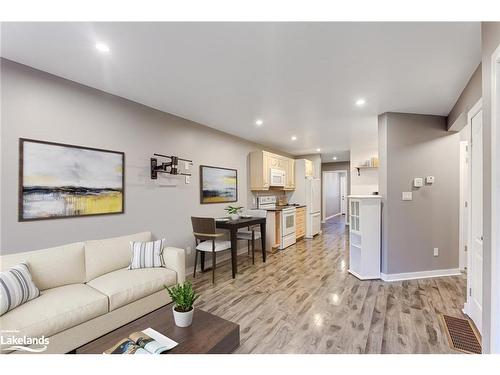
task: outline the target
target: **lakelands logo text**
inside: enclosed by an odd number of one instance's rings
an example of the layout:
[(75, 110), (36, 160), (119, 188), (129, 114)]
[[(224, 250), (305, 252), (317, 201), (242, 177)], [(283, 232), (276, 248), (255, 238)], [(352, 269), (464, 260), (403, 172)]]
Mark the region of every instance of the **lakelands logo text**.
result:
[(49, 339), (44, 336), (37, 337), (21, 336), (15, 336), (11, 334), (18, 331), (2, 331), (0, 335), (0, 343), (3, 351), (24, 351), (28, 352), (37, 353), (44, 352), (47, 348), (49, 344)]

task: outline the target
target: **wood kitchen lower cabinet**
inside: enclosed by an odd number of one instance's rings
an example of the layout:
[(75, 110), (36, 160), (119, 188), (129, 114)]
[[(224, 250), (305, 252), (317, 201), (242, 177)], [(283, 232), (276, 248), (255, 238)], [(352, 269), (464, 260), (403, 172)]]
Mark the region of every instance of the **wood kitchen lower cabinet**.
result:
[(269, 252), (274, 253), (278, 251), (279, 249), (281, 238), (281, 213), (278, 211), (268, 211), (267, 215), (266, 224), (266, 250)]
[(306, 207), (298, 207), (296, 211), (296, 238), (297, 240), (301, 239), (305, 236), (306, 230)]

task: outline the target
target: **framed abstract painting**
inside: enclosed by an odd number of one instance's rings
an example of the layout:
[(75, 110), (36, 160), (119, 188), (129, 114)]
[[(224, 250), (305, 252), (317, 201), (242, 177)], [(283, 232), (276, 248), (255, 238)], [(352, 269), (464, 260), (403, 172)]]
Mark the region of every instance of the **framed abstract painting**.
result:
[(237, 187), (237, 170), (235, 169), (222, 168), (210, 166), (200, 165), (200, 204), (223, 203), (236, 202), (238, 198)]
[(121, 152), (21, 138), (19, 142), (20, 159), (19, 164), (19, 221), (27, 221), (73, 217), (111, 214), (119, 214), (124, 212), (124, 172), (125, 154)]

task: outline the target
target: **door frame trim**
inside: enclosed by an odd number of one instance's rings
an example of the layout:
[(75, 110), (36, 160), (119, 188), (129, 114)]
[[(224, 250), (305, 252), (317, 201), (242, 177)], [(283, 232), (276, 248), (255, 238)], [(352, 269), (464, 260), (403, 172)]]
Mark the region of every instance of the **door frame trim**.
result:
[[(490, 187), (491, 191), (491, 209), (490, 238), (491, 264), (489, 265), (491, 274), (490, 280), (486, 280), (490, 283), (490, 295), (486, 297), (490, 304), (489, 308), (490, 318), (489, 322), (491, 324), (486, 328), (489, 332), (489, 341), (488, 345), (490, 353), (500, 353), (500, 253), (497, 242), (498, 214), (498, 200), (499, 178), (497, 169), (497, 137), (500, 117), (498, 112), (497, 101), (500, 100), (497, 94), (499, 89), (496, 83), (499, 78), (497, 72), (497, 67), (500, 63), (500, 44), (495, 50), (491, 57), (491, 125), (491, 140), (490, 138), (491, 153), (490, 157), (491, 163), (490, 171), (491, 177)], [(485, 309), (483, 309), (483, 318), (484, 314)]]
[[(460, 184), (459, 191), (460, 189), (459, 198), (459, 270), (464, 271), (468, 266), (468, 260), (467, 256), (468, 254), (465, 250), (466, 245), (469, 252), (470, 216), (470, 189), (471, 185), (470, 172), (470, 162), (467, 162), (469, 155), (469, 151), (470, 139), (464, 141), (460, 141)], [(464, 194), (464, 177), (463, 173), (464, 169), (467, 171), (466, 192)], [(464, 202), (467, 202), (468, 206), (467, 215), (464, 214), (465, 208)], [(467, 220), (467, 227), (464, 229), (464, 216)], [(470, 127), (467, 131), (470, 132)], [(463, 163), (466, 164), (464, 168)], [(467, 238), (467, 241), (464, 239)]]

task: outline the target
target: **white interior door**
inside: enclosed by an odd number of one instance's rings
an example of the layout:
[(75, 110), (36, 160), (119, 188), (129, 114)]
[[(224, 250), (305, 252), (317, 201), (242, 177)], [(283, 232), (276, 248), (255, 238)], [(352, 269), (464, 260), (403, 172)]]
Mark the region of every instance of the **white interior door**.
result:
[(483, 169), (482, 110), (480, 110), (471, 117), (471, 129), (472, 133), (471, 152), (471, 226), (470, 247), (468, 259), (468, 282), (469, 290), (467, 296), (467, 313), (474, 322), (480, 333), (482, 328), (482, 287), (483, 265)]
[(344, 173), (340, 173), (340, 198), (341, 214), (344, 215), (346, 214), (346, 187), (347, 189), (346, 182), (346, 177)]

